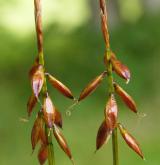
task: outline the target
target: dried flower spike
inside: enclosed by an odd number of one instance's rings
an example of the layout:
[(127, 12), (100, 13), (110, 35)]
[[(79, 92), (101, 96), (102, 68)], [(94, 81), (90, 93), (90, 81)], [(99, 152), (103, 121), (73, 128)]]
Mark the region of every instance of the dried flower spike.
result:
[(45, 74), (44, 56), (43, 47), (43, 42), (42, 19), (42, 0), (34, 0), (35, 18), (35, 25), (37, 37), (37, 42), (38, 56), (37, 56), (33, 65), (29, 73), (29, 75), (31, 83), (32, 90), (32, 94), (28, 101), (27, 106), (28, 117), (29, 116), (30, 116), (37, 102), (40, 104), (41, 108), (34, 123), (31, 134), (31, 140), (33, 152), (38, 142), (39, 144), (39, 141), (41, 146), (40, 148), (37, 156), (40, 164), (43, 165), (46, 161), (48, 158), (48, 164), (51, 165), (55, 164), (54, 155), (53, 145), (52, 140), (52, 135), (51, 133), (54, 129), (54, 134), (58, 142), (61, 147), (66, 153), (70, 158), (72, 160), (71, 152), (67, 146), (66, 142), (64, 138), (58, 129), (58, 127), (62, 128), (62, 118), (61, 113), (57, 110), (48, 94), (47, 84), (47, 80), (59, 91), (64, 95), (69, 98), (74, 99), (74, 98), (71, 92), (67, 87), (54, 77), (49, 74)]
[(100, 84), (106, 75), (108, 73), (105, 71), (102, 73), (89, 83), (86, 87), (81, 93), (79, 98), (78, 101), (80, 101), (84, 99), (88, 96), (93, 92), (94, 92), (94, 91)]
[(115, 81), (114, 82), (113, 72), (114, 72), (122, 78), (126, 80), (127, 84), (129, 82), (131, 75), (129, 68), (123, 64), (122, 63), (116, 56), (111, 49), (110, 44), (110, 39), (108, 27), (107, 22), (108, 24), (108, 18), (106, 4), (106, 0), (99, 0), (100, 8), (101, 24), (101, 28), (103, 35), (105, 43), (105, 50), (104, 63), (106, 67), (106, 71), (101, 74), (88, 84), (86, 88), (82, 91), (78, 100), (79, 101), (83, 100), (85, 98), (93, 92), (98, 86), (105, 76), (106, 74), (107, 76), (108, 86), (108, 92), (109, 98), (106, 105), (104, 112), (104, 115), (105, 119), (99, 127), (96, 139), (96, 150), (100, 149), (109, 138), (111, 134), (112, 136), (113, 160), (113, 165), (118, 165), (119, 163), (118, 146), (118, 137), (117, 128), (118, 126), (120, 130), (123, 137), (128, 145), (143, 158), (143, 156), (142, 152), (139, 147), (138, 143), (136, 141), (122, 126), (117, 124), (118, 116), (118, 107), (115, 98), (115, 93), (116, 93), (121, 97), (124, 102), (133, 112), (137, 113), (137, 108), (135, 103), (131, 96), (128, 95), (118, 84), (114, 83)]
[(126, 92), (116, 83), (114, 83), (114, 87), (117, 94), (121, 97), (124, 102), (133, 112), (137, 113), (137, 107), (135, 102), (130, 95)]
[(119, 122), (118, 127), (119, 129), (121, 134), (125, 141), (131, 149), (135, 151), (143, 160), (144, 158), (144, 157), (139, 145), (135, 138), (130, 134), (128, 132)]

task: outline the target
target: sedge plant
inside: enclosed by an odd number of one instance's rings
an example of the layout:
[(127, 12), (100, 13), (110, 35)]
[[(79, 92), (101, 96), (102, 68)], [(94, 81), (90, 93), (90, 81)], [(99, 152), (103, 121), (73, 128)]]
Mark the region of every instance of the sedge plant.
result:
[(29, 116), (31, 116), (32, 112), (36, 105), (37, 104), (39, 103), (40, 107), (41, 107), (37, 114), (31, 133), (31, 138), (32, 148), (33, 152), (37, 146), (38, 142), (40, 144), (40, 148), (38, 152), (38, 159), (40, 164), (43, 165), (46, 161), (48, 158), (48, 165), (55, 165), (55, 162), (53, 144), (52, 139), (55, 138), (61, 148), (71, 160), (73, 163), (73, 160), (71, 152), (64, 137), (61, 132), (60, 128), (62, 128), (62, 118), (61, 114), (53, 103), (53, 102), (49, 94), (47, 87), (47, 81), (62, 94), (66, 97), (72, 99), (74, 99), (73, 95), (69, 88), (67, 87), (61, 82), (53, 76), (50, 74), (46, 72), (44, 59), (43, 42), (42, 18), (42, 7), (41, 0), (34, 0), (35, 18), (35, 24), (37, 40), (38, 55), (35, 59), (34, 63), (29, 72), (29, 76), (31, 83), (32, 93), (28, 101), (27, 107), (28, 115)]
[(133, 112), (137, 114), (138, 114), (136, 104), (132, 97), (117, 83), (113, 76), (115, 74), (116, 74), (126, 81), (126, 84), (129, 83), (131, 75), (130, 72), (129, 68), (126, 66), (120, 61), (112, 50), (110, 44), (110, 39), (108, 25), (108, 18), (106, 5), (106, 1), (104, 0), (99, 0), (100, 7), (101, 27), (105, 43), (104, 64), (105, 64), (106, 70), (99, 75), (88, 84), (81, 93), (79, 97), (78, 102), (82, 101), (84, 99), (88, 96), (95, 91), (95, 90), (100, 84), (105, 77), (107, 77), (108, 89), (108, 94), (106, 105), (104, 109), (104, 119), (101, 124), (98, 130), (96, 141), (96, 151), (99, 150), (112, 136), (113, 160), (113, 165), (119, 165), (118, 144), (118, 133), (117, 129), (119, 129), (120, 133), (127, 144), (130, 148), (134, 151), (143, 159), (144, 159), (144, 157), (139, 145), (135, 138), (130, 134), (118, 120), (118, 108), (116, 100), (116, 94), (120, 97), (127, 107)]

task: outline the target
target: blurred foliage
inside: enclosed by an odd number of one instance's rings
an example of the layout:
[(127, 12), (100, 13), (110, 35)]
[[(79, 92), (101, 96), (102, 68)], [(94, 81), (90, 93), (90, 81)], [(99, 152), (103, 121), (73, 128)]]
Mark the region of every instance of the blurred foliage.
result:
[[(137, 102), (140, 113), (148, 113), (146, 118), (139, 118), (127, 109), (118, 99), (120, 114), (119, 120), (123, 122), (126, 127), (133, 132), (133, 134), (139, 141), (144, 151), (146, 157), (146, 161), (140, 160), (125, 144), (121, 138), (119, 138), (120, 144), (120, 164), (126, 165), (130, 164), (147, 165), (156, 165), (160, 163), (159, 154), (159, 140), (160, 136), (159, 129), (159, 108), (160, 90), (159, 86), (160, 80), (160, 72), (159, 68), (160, 52), (160, 34), (159, 23), (160, 14), (154, 15), (144, 14), (136, 24), (122, 23), (115, 28), (110, 30), (112, 48), (120, 59), (129, 66), (132, 72), (132, 78), (128, 87), (124, 86)], [(30, 89), (28, 77), (28, 71), (32, 64), (37, 53), (35, 35), (33, 31), (27, 36), (22, 38), (0, 25), (0, 92), (1, 111), (0, 124), (0, 144), (1, 148), (0, 155), (0, 165), (37, 164), (36, 151), (32, 157), (31, 154), (30, 133), (36, 113), (34, 113), (28, 123), (20, 122), (19, 118), (26, 116), (26, 102), (30, 94)], [(50, 24), (44, 28), (44, 36), (45, 57), (47, 70), (58, 78), (72, 89), (76, 96), (80, 93), (81, 89), (92, 79), (105, 69), (103, 64), (104, 44), (99, 26), (97, 30), (90, 24), (83, 24), (79, 27), (69, 32), (65, 32), (65, 27), (55, 24)], [(103, 109), (105, 105), (107, 88), (106, 87), (106, 81), (104, 81), (94, 94), (73, 109), (75, 109), (70, 118), (65, 116), (65, 110), (72, 102), (66, 99), (49, 86), (49, 91), (57, 106), (63, 114), (64, 122), (64, 133), (70, 145), (77, 165), (86, 165), (91, 164), (96, 165), (111, 164), (112, 160), (111, 141), (95, 155), (94, 153), (95, 147), (95, 140), (97, 131), (103, 116)], [(70, 162), (59, 148), (55, 142), (55, 154), (57, 164), (65, 165), (69, 165)], [(124, 81), (116, 77), (119, 83), (123, 85)], [(38, 105), (35, 112), (39, 109)]]

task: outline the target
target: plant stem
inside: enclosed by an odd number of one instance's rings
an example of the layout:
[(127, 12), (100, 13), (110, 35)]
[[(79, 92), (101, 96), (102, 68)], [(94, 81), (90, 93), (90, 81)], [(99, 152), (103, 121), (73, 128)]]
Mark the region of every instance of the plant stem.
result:
[(112, 141), (113, 155), (113, 165), (119, 165), (119, 161), (117, 160), (119, 160), (118, 155), (118, 138), (117, 133), (117, 129), (116, 127), (113, 131), (112, 136)]
[(54, 151), (53, 147), (52, 138), (52, 130), (50, 130), (45, 124), (45, 129), (46, 135), (48, 138), (48, 164), (51, 165), (55, 165)]
[[(99, 0), (100, 4), (101, 13), (102, 29), (103, 34), (105, 41), (106, 48), (105, 59), (107, 59), (106, 67), (107, 69), (108, 79), (109, 95), (110, 96), (114, 93), (113, 78), (111, 58), (111, 54), (112, 54), (110, 47), (110, 40), (108, 27), (107, 22), (108, 24), (108, 18), (106, 4), (106, 0)], [(112, 140), (113, 156), (113, 165), (117, 165), (119, 164), (118, 157), (118, 140), (117, 133), (117, 129), (116, 127), (113, 131), (112, 136)]]
[[(35, 23), (37, 38), (38, 55), (39, 60), (39, 64), (43, 65), (44, 73), (45, 73), (44, 57), (43, 48), (43, 38), (42, 21), (42, 13), (41, 0), (34, 0), (35, 16)], [(51, 165), (55, 165), (54, 153), (52, 139), (52, 129), (49, 129), (45, 123), (45, 132), (48, 142), (48, 164)], [(47, 91), (46, 77), (44, 77), (44, 82), (42, 92), (42, 98), (44, 99), (47, 95), (48, 94)]]
[[(114, 93), (113, 79), (112, 66), (110, 59), (111, 59), (111, 52), (110, 48), (107, 48), (106, 53), (106, 57), (108, 61), (108, 63), (106, 67), (107, 67), (108, 77), (109, 95), (110, 95)], [(112, 136), (112, 142), (113, 158), (113, 165), (117, 165), (119, 164), (118, 155), (118, 140), (117, 129), (116, 127), (113, 131)]]

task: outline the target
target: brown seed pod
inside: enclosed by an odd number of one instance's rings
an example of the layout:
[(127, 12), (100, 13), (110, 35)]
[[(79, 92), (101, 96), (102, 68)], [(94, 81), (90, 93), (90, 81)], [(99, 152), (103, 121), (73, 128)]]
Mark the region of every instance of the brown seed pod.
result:
[(107, 72), (105, 71), (102, 73), (89, 83), (86, 87), (81, 93), (79, 98), (78, 101), (80, 101), (84, 99), (92, 93), (100, 84), (105, 76), (106, 76)]
[(43, 109), (42, 110), (44, 115), (44, 119), (46, 123), (46, 125), (50, 128), (52, 128), (53, 125), (55, 120), (56, 109), (52, 102), (51, 98), (48, 96), (44, 98)]
[(116, 126), (117, 122), (117, 118), (118, 110), (117, 104), (116, 102), (113, 94), (111, 94), (107, 103), (105, 110), (105, 119), (107, 124), (110, 128), (112, 131)]
[(135, 138), (130, 134), (128, 132), (119, 122), (118, 127), (123, 138), (130, 148), (136, 152), (143, 160), (144, 158), (144, 157), (139, 145)]
[(121, 77), (127, 81), (127, 84), (130, 80), (130, 76), (131, 77), (130, 71), (128, 67), (121, 63), (122, 62), (117, 59), (113, 58), (111, 58), (111, 62), (113, 67), (113, 70)]
[(35, 65), (35, 67), (34, 65), (30, 71), (29, 75), (31, 80), (31, 84), (33, 92), (36, 98), (38, 98), (38, 96), (42, 88), (44, 81), (44, 73), (43, 69), (44, 70), (42, 65)]
[(44, 132), (43, 128), (44, 130), (43, 126), (44, 126), (43, 118), (42, 120), (41, 114), (38, 114), (38, 115), (35, 121), (32, 129), (31, 136), (32, 149), (34, 150), (36, 146), (36, 145), (39, 141), (40, 139), (43, 144), (46, 140), (45, 139)]
[(110, 126), (105, 122), (107, 121), (103, 121), (99, 128), (97, 135), (96, 142), (96, 150), (99, 150), (109, 138), (112, 132), (112, 129), (111, 131)]
[(56, 125), (54, 125), (54, 127), (53, 132), (56, 139), (58, 143), (61, 148), (72, 161), (73, 161), (71, 152), (66, 141), (64, 137)]
[(47, 77), (49, 81), (52, 85), (54, 88), (55, 88), (61, 93), (65, 96), (71, 99), (74, 99), (73, 95), (69, 88), (67, 87), (61, 82), (54, 77), (52, 76), (48, 73), (46, 73)]
[(55, 110), (55, 119), (54, 123), (61, 128), (62, 128), (62, 116), (60, 112), (56, 109)]
[(40, 165), (43, 165), (46, 161), (48, 157), (48, 150), (47, 145), (41, 145), (41, 147), (38, 153), (38, 158)]
[(30, 117), (34, 107), (35, 107), (36, 103), (37, 103), (37, 99), (34, 94), (32, 94), (29, 99), (27, 104), (27, 108), (28, 116)]
[(117, 94), (121, 97), (124, 102), (133, 112), (137, 113), (137, 107), (135, 102), (130, 95), (126, 92), (116, 83), (114, 83), (114, 87)]

